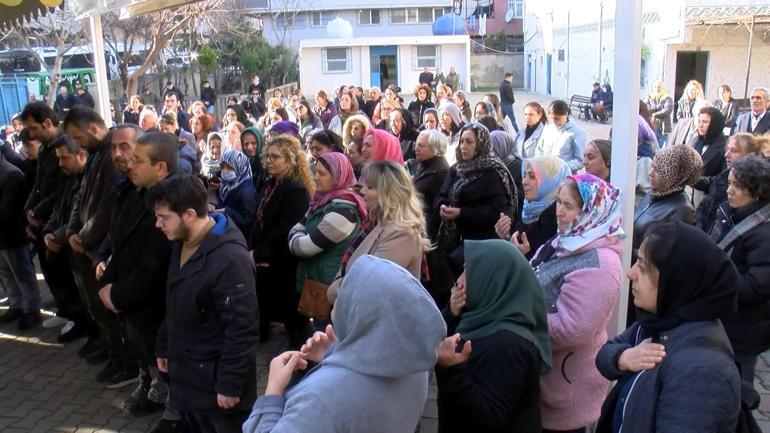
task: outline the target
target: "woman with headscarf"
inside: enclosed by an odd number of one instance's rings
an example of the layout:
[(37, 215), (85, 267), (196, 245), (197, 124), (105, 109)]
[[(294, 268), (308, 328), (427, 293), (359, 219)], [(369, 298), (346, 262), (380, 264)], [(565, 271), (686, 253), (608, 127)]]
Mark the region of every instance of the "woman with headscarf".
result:
[(508, 134), (503, 131), (496, 130), (490, 132), (490, 141), (493, 154), (496, 156), (505, 164), (512, 176), (516, 187), (518, 200), (516, 204), (519, 211), (524, 201), (522, 182), (522, 159), (517, 156), (514, 152), (514, 148), (515, 144), (513, 138)]
[(251, 170), (253, 183), (258, 194), (267, 177), (263, 164), (262, 158), (264, 147), (264, 137), (261, 131), (256, 128), (247, 128), (241, 135), (242, 152), (247, 156)]
[(217, 209), (223, 209), (224, 213), (230, 217), (243, 234), (245, 239), (249, 239), (250, 226), (257, 207), (257, 192), (252, 179), (252, 172), (248, 157), (242, 152), (232, 150), (224, 153), (221, 159), (220, 185), (219, 189)]
[(359, 108), (357, 99), (349, 93), (343, 93), (340, 97), (340, 107), (337, 115), (333, 117), (329, 124), (328, 129), (329, 129), (341, 136), (343, 135), (343, 126), (349, 117), (358, 114), (366, 116)]
[(279, 321), (285, 324), (291, 348), (299, 348), (308, 335), (307, 320), (296, 311), (299, 299), (296, 290), (297, 259), (289, 250), (287, 239), (290, 230), (306, 214), (314, 188), (306, 153), (301, 150), (299, 140), (294, 136), (283, 134), (270, 139), (264, 154), (265, 165), (270, 177), (261, 192), (261, 196), (251, 231), (251, 244), (256, 271), (256, 282), (259, 305), (260, 339), (265, 342), (270, 336), (270, 321)]
[[(418, 280), (397, 264), (371, 255), (362, 255), (349, 271), (334, 309), (334, 327), (328, 325), (327, 332), (317, 332), (302, 348), (302, 352), (285, 352), (271, 361), (265, 394), (257, 399), (250, 416), (243, 426), (243, 433), (271, 432), (336, 432), (403, 433), (414, 432), (421, 417), (428, 395), (429, 370), (436, 364), (436, 348), (447, 332), (440, 313)], [(294, 371), (307, 369), (309, 362), (318, 363), (299, 383), (288, 389)]]
[(758, 355), (770, 348), (770, 273), (770, 163), (762, 156), (750, 155), (733, 163), (728, 177), (727, 201), (719, 207), (714, 225), (710, 232), (711, 239), (729, 256), (740, 274), (735, 286), (738, 290), (738, 307), (736, 312), (724, 315), (722, 319), (736, 355), (743, 379), (750, 385), (754, 384), (755, 367)]
[(692, 147), (684, 145), (671, 145), (655, 154), (652, 161), (650, 172), (651, 191), (640, 200), (635, 210), (634, 225), (633, 248), (635, 253), (641, 244), (644, 232), (654, 221), (669, 220), (681, 221), (691, 224), (695, 224), (695, 216), (693, 207), (684, 190), (686, 186), (695, 184), (700, 178), (702, 163), (700, 156)]
[(469, 122), (473, 119), (473, 114), (471, 110), (469, 101), (467, 100), (467, 96), (465, 92), (461, 91), (454, 92), (453, 101), (460, 109), (462, 116), (462, 120), (465, 122)]
[(520, 128), (516, 136), (516, 153), (523, 158), (531, 158), (535, 156), (535, 151), (542, 132), (547, 122), (547, 117), (544, 109), (538, 102), (530, 102), (524, 106), (523, 110), (524, 128)]
[(411, 114), (407, 110), (402, 108), (393, 111), (390, 116), (389, 127), (389, 131), (398, 138), (401, 148), (402, 156), (404, 160), (408, 160), (414, 157), (414, 147), (418, 132), (415, 127)]
[(506, 215), (518, 222), (517, 205), (518, 201), (515, 183), (505, 164), (492, 153), (488, 129), (477, 123), (472, 123), (463, 127), (460, 133), (460, 144), (456, 150), (457, 163), (450, 169), (436, 202), (442, 219), (437, 237), (437, 241), (442, 250), (450, 257), (456, 271), (460, 269), (463, 258), (462, 251), (462, 241), (469, 239), (478, 240), (496, 238), (495, 224), (501, 213)]
[(565, 178), (571, 174), (569, 168), (563, 160), (554, 156), (532, 158), (524, 160), (522, 185), (524, 199), (520, 222), (512, 234), (511, 218), (502, 214), (495, 227), (498, 236), (509, 241), (520, 250), (529, 260), (538, 249), (555, 235), (557, 231), (556, 210), (556, 202), (558, 187)]
[(341, 136), (342, 140), (342, 145), (345, 149), (348, 147), (353, 137), (358, 136), (363, 137), (366, 131), (372, 127), (370, 120), (366, 115), (360, 114), (349, 116), (343, 126), (343, 131)]
[[(597, 139), (587, 142), (583, 156), (583, 164), (585, 172), (593, 175), (607, 182), (610, 182), (611, 170), (611, 143), (609, 140)], [(646, 175), (649, 171), (649, 167), (645, 172)], [(639, 176), (638, 171), (636, 176)]]
[(482, 431), (490, 433), (505, 432), (541, 433), (541, 421), (539, 405), (540, 374), (551, 369), (551, 353), (543, 292), (532, 269), (525, 258), (509, 243), (501, 240), (465, 241), (465, 260), (468, 268), (459, 278), (448, 308), (444, 310), (449, 336), (439, 345), (436, 371), (439, 433)]
[[(350, 240), (361, 223), (367, 216), (366, 205), (363, 199), (352, 190), (355, 180), (352, 167), (348, 159), (343, 153), (330, 152), (322, 155), (317, 159), (314, 177), (316, 189), (308, 210), (303, 219), (294, 226), (289, 233), (289, 248), (292, 254), (299, 258), (297, 270), (297, 290), (300, 294), (308, 281), (327, 286), (332, 282), (339, 268), (341, 258)], [(329, 319), (328, 315), (312, 316), (314, 328), (319, 331), (324, 329)]]
[(400, 165), (404, 164), (403, 156), (401, 151), (401, 147), (397, 137), (385, 131), (374, 128), (370, 128), (365, 133), (362, 148), (362, 154), (364, 158), (364, 165), (386, 160), (392, 161)]
[[(723, 132), (725, 125), (724, 118), (720, 110), (713, 107), (705, 107), (698, 112), (697, 137), (694, 143), (695, 150), (700, 154), (703, 161), (703, 167), (700, 175), (708, 177), (717, 175), (725, 169), (725, 156), (724, 156), (727, 139)], [(696, 209), (705, 196), (702, 191), (693, 190), (693, 203)]]
[(633, 289), (638, 321), (602, 347), (596, 358), (596, 367), (606, 379), (618, 382), (605, 400), (596, 432), (600, 433), (695, 432), (731, 433), (736, 431), (741, 407), (741, 379), (733, 358), (730, 343), (719, 319), (734, 308), (738, 276), (728, 257), (701, 230), (679, 222), (670, 221), (654, 224), (645, 235), (636, 262), (628, 273)]
[(557, 234), (537, 251), (530, 263), (545, 294), (548, 325), (552, 352), (553, 369), (541, 378), (541, 411), (543, 422), (543, 432), (565, 431), (574, 432), (581, 431), (599, 418), (601, 405), (606, 395), (609, 383), (599, 374), (594, 365), (596, 354), (607, 339), (607, 326), (615, 308), (622, 277), (621, 259), (623, 231), (621, 227), (621, 194), (619, 189), (590, 174), (567, 176), (558, 189), (556, 205)]
[(411, 115), (413, 120), (413, 124), (421, 122), (425, 110), (436, 107), (431, 100), (431, 90), (429, 86), (424, 84), (416, 86), (414, 94), (416, 99), (410, 103), (408, 107), (408, 111)]
[(456, 155), (460, 138), (460, 130), (464, 124), (462, 120), (460, 109), (453, 102), (445, 102), (439, 106), (438, 115), (439, 127), (448, 138), (448, 144), (446, 156), (448, 164), (451, 166), (455, 164), (456, 160)]
[(219, 190), (219, 177), (221, 170), (221, 158), (223, 151), (223, 142), (222, 137), (219, 133), (211, 132), (208, 136), (203, 154), (201, 158), (201, 175), (209, 185), (212, 183), (216, 183), (216, 189)]

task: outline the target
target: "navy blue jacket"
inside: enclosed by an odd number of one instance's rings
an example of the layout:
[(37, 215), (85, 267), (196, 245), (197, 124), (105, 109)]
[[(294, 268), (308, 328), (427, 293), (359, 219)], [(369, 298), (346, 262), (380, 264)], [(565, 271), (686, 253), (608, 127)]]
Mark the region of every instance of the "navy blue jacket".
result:
[(237, 227), (239, 228), (246, 239), (250, 239), (250, 230), (256, 211), (258, 198), (256, 189), (252, 181), (247, 181), (242, 183), (230, 192), (225, 200), (220, 199), (220, 208), (224, 208), (224, 213), (231, 218)]
[[(634, 381), (624, 403), (622, 433), (688, 433), (692, 432), (731, 433), (736, 431), (741, 401), (741, 378), (733, 358), (729, 340), (720, 321), (708, 321), (688, 322), (663, 333), (659, 336), (659, 343), (665, 345), (666, 353), (665, 359), (654, 368), (635, 375), (618, 369), (617, 362), (622, 352), (640, 343), (642, 339), (640, 325), (635, 323), (620, 335), (606, 343), (599, 352), (596, 359), (596, 367), (607, 380), (619, 380), (617, 386), (623, 386), (630, 380)], [(695, 339), (707, 341), (721, 350), (694, 343)], [(603, 409), (601, 425), (606, 417)]]

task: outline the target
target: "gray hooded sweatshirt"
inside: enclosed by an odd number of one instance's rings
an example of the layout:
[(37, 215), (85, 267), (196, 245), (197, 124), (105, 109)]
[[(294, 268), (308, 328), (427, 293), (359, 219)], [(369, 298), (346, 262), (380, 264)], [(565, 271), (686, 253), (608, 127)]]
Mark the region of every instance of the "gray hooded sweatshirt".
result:
[(428, 371), (435, 365), (437, 344), (446, 336), (446, 327), (440, 313), (429, 294), (409, 272), (392, 262), (366, 254), (358, 259), (345, 277), (336, 303), (334, 328), (337, 340), (328, 350), (323, 360), (299, 383), (282, 396), (262, 396), (256, 401), (251, 414), (243, 426), (244, 433), (287, 432), (342, 433), (413, 433), (422, 413), (428, 394)]

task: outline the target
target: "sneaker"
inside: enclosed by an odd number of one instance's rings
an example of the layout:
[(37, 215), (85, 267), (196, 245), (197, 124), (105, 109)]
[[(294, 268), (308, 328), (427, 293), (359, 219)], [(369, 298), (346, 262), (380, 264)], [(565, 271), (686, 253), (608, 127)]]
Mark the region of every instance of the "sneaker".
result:
[[(61, 343), (68, 343), (84, 337), (88, 336), (90, 331), (87, 326), (80, 323), (73, 322), (69, 322), (62, 328), (63, 332), (57, 337), (57, 341)], [(70, 327), (69, 323), (74, 323)], [(69, 327), (70, 328), (65, 331), (64, 330)]]
[(67, 321), (67, 323), (63, 325), (60, 331), (60, 335), (62, 335), (68, 332), (74, 327), (75, 323), (74, 321)]
[(42, 322), (42, 327), (47, 329), (60, 327), (68, 323), (67, 319), (59, 316), (53, 316), (48, 318)]
[(132, 369), (122, 369), (118, 372), (104, 381), (107, 389), (119, 389), (129, 385), (133, 383), (137, 383), (139, 380), (138, 374), (139, 374), (137, 367)]
[(99, 350), (103, 349), (103, 342), (101, 337), (92, 335), (88, 338), (86, 342), (78, 351), (78, 356), (81, 358), (85, 358), (89, 355)]
[(157, 425), (150, 433), (177, 433), (181, 432), (181, 420), (170, 420), (161, 418)]
[(8, 306), (10, 303), (10, 299), (6, 296), (2, 296), (4, 297), (0, 298), (0, 306)]
[(112, 376), (114, 376), (123, 369), (120, 363), (113, 361), (109, 361), (102, 370), (102, 371), (98, 373), (96, 378), (98, 382), (102, 383), (106, 383)]
[(161, 411), (166, 406), (163, 404), (156, 403), (149, 401), (146, 395), (146, 389), (144, 389), (145, 392), (143, 397), (139, 396), (138, 398), (133, 395), (123, 402), (123, 409), (130, 413), (133, 417), (140, 417)]
[(9, 308), (4, 314), (0, 315), (0, 324), (6, 324), (11, 323), (17, 320), (21, 319), (24, 313), (21, 309), (13, 308)]
[(28, 330), (34, 327), (42, 322), (42, 319), (40, 315), (39, 311), (34, 311), (32, 312), (23, 313), (19, 321), (17, 326), (19, 330)]

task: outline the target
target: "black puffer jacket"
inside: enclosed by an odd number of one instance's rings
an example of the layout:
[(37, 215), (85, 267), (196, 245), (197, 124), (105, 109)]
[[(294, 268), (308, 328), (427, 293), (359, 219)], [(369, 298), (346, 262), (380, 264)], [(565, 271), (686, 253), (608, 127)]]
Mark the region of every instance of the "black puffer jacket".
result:
[(706, 232), (710, 231), (714, 224), (719, 205), (727, 199), (728, 177), (730, 170), (726, 169), (714, 176), (703, 177), (693, 188), (706, 192), (706, 194), (696, 210), (696, 226)]
[(25, 244), (26, 240), (24, 229), (26, 225), (26, 220), (23, 207), (26, 193), (24, 174), (16, 167), (9, 162), (4, 158), (0, 157), (0, 249), (8, 249), (21, 247)]
[(36, 218), (47, 221), (51, 215), (55, 203), (59, 200), (59, 196), (56, 192), (60, 183), (64, 182), (64, 174), (59, 168), (55, 150), (51, 145), (54, 140), (50, 143), (41, 144), (38, 155), (34, 185), (24, 207), (27, 210), (31, 210)]
[(256, 366), (255, 351), (258, 338), (258, 313), (254, 278), (255, 268), (246, 248), (245, 239), (232, 221), (222, 214), (213, 213), (215, 224), (195, 252), (180, 269), (181, 241), (173, 244), (168, 274), (166, 297), (166, 317), (159, 331), (157, 353), (159, 357), (167, 358), (172, 401), (177, 409), (203, 414), (223, 414), (225, 410), (218, 407), (217, 394), (240, 397), (240, 401), (232, 411), (249, 411), (256, 399)]
[[(623, 387), (630, 381), (635, 381), (626, 397), (623, 413), (622, 432), (628, 433), (670, 432), (685, 433), (707, 432), (720, 433), (732, 433), (736, 431), (741, 400), (741, 381), (724, 328), (718, 320), (687, 322), (661, 334), (659, 343), (665, 346), (666, 354), (665, 359), (654, 368), (635, 375), (618, 369), (617, 362), (622, 352), (639, 344), (643, 338), (639, 324), (634, 324), (621, 334), (604, 345), (597, 355), (596, 366), (603, 376), (609, 380), (618, 380), (617, 386)], [(613, 420), (605, 418), (605, 409), (615, 410), (605, 406), (598, 431), (606, 431), (607, 423), (611, 424)]]

